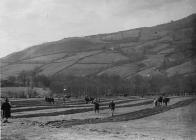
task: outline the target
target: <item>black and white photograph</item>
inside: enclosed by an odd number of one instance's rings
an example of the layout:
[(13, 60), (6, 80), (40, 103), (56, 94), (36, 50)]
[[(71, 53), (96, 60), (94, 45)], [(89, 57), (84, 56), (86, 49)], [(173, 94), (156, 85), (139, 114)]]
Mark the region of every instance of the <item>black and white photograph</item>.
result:
[(0, 87), (1, 105), (0, 140), (6, 140), (196, 140), (196, 0), (0, 0)]

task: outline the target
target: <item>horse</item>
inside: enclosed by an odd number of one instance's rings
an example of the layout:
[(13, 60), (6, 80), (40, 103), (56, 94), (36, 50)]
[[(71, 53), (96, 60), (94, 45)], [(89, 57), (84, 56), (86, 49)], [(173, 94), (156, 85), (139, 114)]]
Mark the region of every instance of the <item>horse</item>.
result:
[(86, 95), (85, 100), (85, 101), (87, 105), (90, 101), (92, 104), (95, 98), (91, 97), (87, 97)]
[(162, 105), (163, 97), (161, 96), (157, 97), (159, 98), (154, 98), (153, 103), (154, 101), (154, 105), (155, 107), (158, 106)]
[(50, 100), (50, 102), (54, 104), (54, 99), (53, 96)]
[(45, 101), (51, 103), (55, 104), (54, 103), (54, 98), (52, 97), (45, 97)]
[(94, 103), (95, 98), (91, 97), (90, 96), (89, 101), (92, 103)]
[(157, 100), (158, 101), (158, 105), (162, 105), (163, 99), (162, 95), (161, 97), (160, 95)]
[(166, 107), (168, 103), (169, 103), (170, 99), (171, 98), (166, 97), (163, 98), (163, 103), (164, 103)]
[(157, 106), (162, 106), (164, 103), (166, 107), (167, 105), (170, 100), (171, 99), (167, 97), (163, 97), (161, 96), (159, 97), (154, 99), (154, 105)]

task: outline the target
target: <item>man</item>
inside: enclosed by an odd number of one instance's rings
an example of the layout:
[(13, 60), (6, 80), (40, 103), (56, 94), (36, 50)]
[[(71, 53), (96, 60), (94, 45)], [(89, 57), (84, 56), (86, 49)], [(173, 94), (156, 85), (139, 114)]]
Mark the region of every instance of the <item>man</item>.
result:
[(96, 115), (96, 112), (99, 113), (99, 104), (96, 100), (94, 103), (94, 109)]
[(2, 122), (4, 123), (8, 122), (8, 118), (11, 117), (11, 106), (9, 102), (8, 98), (6, 98), (4, 103), (1, 105), (1, 109), (3, 114), (2, 118), (4, 119), (4, 118), (6, 119)]
[(85, 96), (85, 101), (87, 105), (89, 102), (89, 97), (87, 96)]
[(115, 109), (115, 104), (113, 100), (111, 100), (113, 101), (109, 103), (109, 108), (110, 108), (112, 112), (112, 117)]

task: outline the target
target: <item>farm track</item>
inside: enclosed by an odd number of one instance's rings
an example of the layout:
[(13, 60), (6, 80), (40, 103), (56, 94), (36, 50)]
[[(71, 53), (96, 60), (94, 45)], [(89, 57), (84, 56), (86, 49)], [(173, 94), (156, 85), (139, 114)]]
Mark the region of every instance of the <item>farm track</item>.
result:
[(84, 120), (78, 119), (67, 120), (53, 121), (49, 121), (46, 123), (35, 122), (37, 121), (32, 122), (33, 125), (39, 125), (40, 127), (44, 127), (46, 126), (58, 128), (63, 127), (65, 128), (70, 127), (74, 125), (92, 124), (101, 123), (113, 122), (117, 122), (133, 120), (142, 118), (150, 116), (161, 113), (165, 112), (169, 110), (177, 108), (186, 106), (196, 101), (196, 98), (192, 99), (187, 99), (182, 101), (178, 101), (178, 102), (172, 105), (165, 107), (158, 108), (160, 107), (154, 108), (149, 108), (143, 109), (136, 111), (128, 113), (117, 115), (116, 115), (112, 117), (102, 118), (98, 118), (82, 119)]
[[(13, 118), (29, 118), (36, 117), (51, 116), (65, 115), (70, 114), (82, 113), (90, 111), (93, 111), (93, 106), (87, 108), (83, 108), (73, 109), (62, 111), (60, 111), (48, 113), (30, 114), (26, 115), (21, 115), (13, 116)], [(150, 101), (146, 101), (138, 103), (132, 104), (128, 104), (124, 105), (116, 106), (116, 108), (131, 107), (144, 105), (151, 104), (152, 104), (152, 100)], [(108, 109), (108, 106), (105, 106), (109, 104), (108, 103), (103, 104), (101, 105), (105, 107), (100, 107), (100, 110)], [(119, 101), (117, 104), (130, 102), (134, 100), (129, 100), (127, 101)]]

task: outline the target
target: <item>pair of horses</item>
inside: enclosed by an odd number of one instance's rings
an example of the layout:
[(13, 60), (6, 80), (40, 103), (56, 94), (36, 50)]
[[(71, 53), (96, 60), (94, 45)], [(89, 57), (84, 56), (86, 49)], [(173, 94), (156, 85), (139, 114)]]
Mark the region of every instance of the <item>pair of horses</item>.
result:
[(165, 106), (167, 106), (170, 100), (170, 98), (166, 97), (159, 96), (159, 97), (154, 99), (154, 105), (157, 106), (161, 106), (165, 104)]
[(90, 97), (85, 97), (85, 100), (86, 104), (91, 103), (93, 103), (95, 99), (96, 98)]
[(54, 104), (54, 98), (52, 97), (45, 97), (45, 101), (50, 103)]

